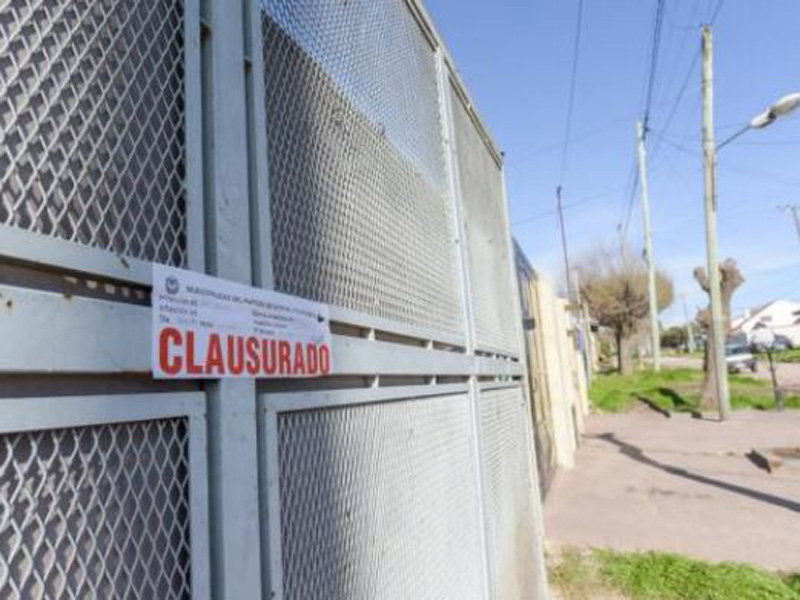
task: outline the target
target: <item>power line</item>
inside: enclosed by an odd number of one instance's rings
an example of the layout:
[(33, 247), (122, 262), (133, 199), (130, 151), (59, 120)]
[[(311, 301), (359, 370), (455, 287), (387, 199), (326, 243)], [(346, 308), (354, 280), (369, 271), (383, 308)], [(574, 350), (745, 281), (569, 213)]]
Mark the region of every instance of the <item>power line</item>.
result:
[[(689, 43), (691, 33), (697, 30), (696, 26), (677, 26), (671, 22), (670, 16), (667, 11), (664, 18), (671, 27), (669, 31), (676, 30), (683, 31), (676, 46), (677, 50), (675, 54), (675, 59), (667, 70), (665, 60), (670, 46), (666, 46), (664, 57), (661, 61), (662, 65), (662, 84), (661, 88), (665, 94), (669, 91), (674, 89), (681, 75), (683, 59), (685, 55), (685, 49), (690, 47), (690, 54), (693, 47)], [(686, 23), (695, 23), (701, 3), (701, 0), (695, 0), (692, 5), (691, 11), (686, 19)]]
[[(646, 137), (648, 129), (657, 73), (659, 53), (664, 20), (665, 0), (657, 0), (653, 23), (653, 29), (651, 49), (643, 111), (644, 134)], [(622, 239), (626, 238), (635, 200), (635, 193), (638, 186), (640, 176), (638, 170), (636, 157), (634, 156), (633, 165), (629, 179), (630, 185), (627, 203), (627, 207), (623, 212), (624, 216), (620, 223)]]
[[(664, 134), (668, 132), (679, 107), (688, 88), (688, 85), (698, 65), (701, 54), (699, 50), (694, 53), (693, 57), (677, 95), (671, 106), (664, 124), (661, 130)], [(660, 149), (661, 144), (657, 142), (651, 154), (654, 159)]]
[(783, 140), (779, 141), (748, 141), (738, 142), (738, 145), (743, 146), (796, 146), (800, 145), (800, 140)]
[(710, 17), (709, 22), (710, 26), (714, 24), (719, 14), (723, 7), (725, 0), (718, 0), (716, 7), (713, 11)]
[(677, 23), (671, 19), (668, 19), (668, 25), (673, 29), (687, 33), (691, 31), (696, 31), (696, 27), (693, 23), (695, 14), (696, 14), (700, 5), (700, 0), (695, 0), (690, 16), (687, 22), (689, 24), (683, 24)]
[[(619, 126), (623, 123), (627, 124), (639, 113), (631, 113), (626, 115), (617, 117), (610, 119), (595, 127), (576, 134), (569, 139), (570, 143), (580, 142), (599, 134)], [(517, 164), (529, 160), (534, 157), (554, 151), (563, 149), (563, 141), (543, 146), (517, 156), (507, 156), (506, 164)]]
[(633, 212), (633, 208), (635, 204), (635, 194), (639, 181), (639, 174), (636, 157), (634, 156), (632, 167), (629, 177), (629, 185), (628, 192), (627, 207), (623, 212), (624, 216), (620, 221), (618, 226), (621, 232), (621, 236), (623, 240), (627, 238), (627, 233)]
[(561, 159), (561, 167), (558, 184), (556, 190), (558, 219), (563, 248), (563, 253), (568, 295), (573, 300), (566, 230), (563, 212), (564, 208), (563, 201), (563, 184), (566, 171), (574, 110), (574, 106), (578, 67), (580, 55), (584, 8), (584, 0), (578, 0), (578, 6), (571, 73), (567, 107), (567, 115), (565, 127), (564, 142)]
[[(623, 190), (627, 189), (627, 185), (623, 185), (595, 194), (583, 197), (570, 203), (566, 203), (562, 206), (564, 210), (575, 208), (600, 199), (605, 198), (618, 193)], [(527, 224), (557, 214), (557, 208), (539, 213), (523, 219), (511, 225), (514, 227)]]
[(645, 104), (643, 115), (643, 122), (646, 136), (647, 129), (649, 124), (650, 113), (657, 74), (660, 45), (663, 27), (665, 7), (665, 0), (657, 0), (657, 2), (654, 20), (653, 38)]
[(558, 186), (562, 188), (566, 170), (573, 118), (578, 66), (579, 62), (583, 24), (584, 4), (584, 0), (578, 0), (578, 9), (574, 42), (573, 55), (567, 109), (567, 115), (562, 153), (560, 177)]
[[(661, 131), (667, 133), (677, 113), (679, 107), (682, 102), (692, 77), (699, 63), (701, 52), (699, 47), (693, 56), (675, 99), (667, 113), (667, 117)], [(651, 56), (651, 70), (648, 77), (648, 89), (655, 78), (655, 68), (657, 64), (657, 50), (656, 45), (660, 38), (660, 29), (663, 25), (663, 6), (660, 1), (656, 8), (656, 17), (654, 21), (654, 41)], [(632, 215), (635, 202), (635, 191), (638, 184), (638, 172), (631, 179), (632, 183), (624, 218), (619, 225), (624, 240), (626, 236)], [(723, 8), (725, 0), (717, 0), (709, 16), (709, 23), (713, 25)], [(651, 161), (655, 159), (661, 147), (660, 139), (651, 152)], [(646, 120), (649, 119), (649, 112), (646, 112)], [(657, 15), (661, 10), (661, 17)]]
[[(664, 124), (661, 128), (662, 133), (667, 133), (669, 129), (686, 92), (697, 67), (701, 56), (701, 51), (699, 47), (694, 53), (677, 95), (668, 113)], [(709, 17), (709, 22), (712, 26), (718, 17), (724, 5), (725, 0), (718, 0)], [(655, 159), (661, 145), (658, 142), (651, 153), (651, 159)]]

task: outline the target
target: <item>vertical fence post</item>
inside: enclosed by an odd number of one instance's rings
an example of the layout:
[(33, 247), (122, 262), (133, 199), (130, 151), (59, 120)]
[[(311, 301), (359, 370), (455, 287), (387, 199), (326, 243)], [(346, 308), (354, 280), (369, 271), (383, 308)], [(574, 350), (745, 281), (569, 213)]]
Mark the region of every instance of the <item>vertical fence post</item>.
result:
[[(457, 251), (458, 279), (461, 288), (462, 308), (467, 354), (475, 355), (475, 326), (472, 312), (471, 293), (464, 221), (461, 209), (461, 194), (456, 151), (455, 136), (448, 69), (443, 51), (440, 46), (437, 50), (437, 68), (440, 106), (446, 167), (449, 187), (448, 192), (453, 213), (454, 231), (454, 242)], [(473, 373), (469, 378), (469, 396), (471, 411), (474, 455), (478, 495), (478, 509), (482, 547), (481, 554), (484, 572), (484, 595), (487, 600), (491, 597), (491, 570), (489, 564), (489, 553), (488, 520), (485, 513), (485, 487), (482, 457), (480, 417), (480, 397), (477, 376)]]
[[(206, 271), (212, 275), (247, 284), (252, 281), (250, 236), (247, 146), (247, 108), (245, 98), (244, 16), (241, 3), (220, 3), (204, 0), (201, 6), (204, 29), (202, 43), (204, 110), (203, 121), (206, 230)], [(236, 600), (261, 597), (259, 517), (255, 389), (254, 381), (229, 379), (209, 383), (207, 387), (212, 595), (217, 600)]]
[(262, 0), (242, 0), (245, 20), (245, 75), (247, 118), (248, 163), (252, 256), (253, 285), (266, 289), (274, 289), (272, 256), (271, 223), (271, 209), (269, 181), (269, 154), (267, 141), (266, 94), (265, 70), (263, 50), (262, 17)]
[(515, 263), (513, 242), (510, 224), (509, 209), (505, 172), (502, 166), (502, 216), (511, 273), (511, 281), (515, 319), (516, 345), (520, 362), (524, 368), (521, 392), (526, 404), (523, 414), (525, 421), (528, 468), (531, 475), (532, 488), (529, 492), (534, 495), (532, 501), (534, 513), (535, 543), (533, 554), (535, 562), (536, 580), (535, 599), (546, 600), (548, 596), (547, 573), (544, 557), (544, 529), (543, 514), (535, 444), (534, 439), (535, 431), (532, 418), (533, 410), (529, 387), (523, 379), (531, 376), (526, 359), (526, 353), (522, 320), (521, 297)]
[(201, 272), (205, 271), (204, 208), (203, 177), (204, 160), (203, 151), (203, 89), (201, 55), (201, 15), (200, 0), (185, 0), (184, 10), (185, 66), (185, 95), (186, 127), (185, 141), (186, 163), (186, 241), (187, 247), (186, 268)]
[[(269, 181), (269, 153), (266, 104), (268, 85), (265, 74), (264, 45), (262, 26), (262, 0), (242, 0), (245, 20), (244, 26), (246, 63), (245, 77), (247, 112), (247, 127), (249, 182), (253, 285), (266, 289), (274, 289), (275, 285), (272, 257), (271, 195)], [(261, 550), (261, 583), (264, 596), (279, 600), (283, 597), (279, 479), (278, 432), (277, 415), (273, 412), (267, 413), (265, 400), (256, 387), (258, 484), (260, 504), (260, 519), (258, 525)]]

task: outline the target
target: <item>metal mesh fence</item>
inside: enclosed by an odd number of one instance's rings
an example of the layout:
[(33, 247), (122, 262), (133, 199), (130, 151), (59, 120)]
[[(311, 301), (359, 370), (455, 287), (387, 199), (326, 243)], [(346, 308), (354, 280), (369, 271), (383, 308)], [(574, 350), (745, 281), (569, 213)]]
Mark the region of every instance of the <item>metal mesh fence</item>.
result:
[(184, 17), (182, 0), (150, 0), (142, 3), (123, 0), (6, 0), (0, 3), (0, 223), (131, 257), (183, 266), (186, 258), (184, 99)]
[(190, 578), (188, 423), (184, 418), (137, 423), (95, 426), (0, 435), (0, 597), (11, 600), (27, 600), (41, 598), (102, 598), (167, 599), (191, 597)]
[(450, 87), (460, 186), (466, 232), (467, 252), (476, 339), (478, 349), (518, 353), (513, 291), (510, 266), (509, 241), (504, 216), (503, 174), (487, 147), (457, 92)]
[(313, 0), (263, 0), (263, 30), (272, 217), (273, 263), (278, 290), (405, 323), (461, 334), (462, 328), (452, 217), (447, 192), (435, 53), (406, 4), (395, 0), (354, 0), (346, 2), (320, 2)]
[(480, 392), (480, 410), (483, 462), (487, 501), (486, 512), (492, 589), (494, 600), (512, 600), (535, 597), (534, 565), (535, 561), (534, 496), (527, 426), (528, 413), (521, 388), (513, 388)]
[(279, 415), (281, 517), (285, 597), (306, 600), (356, 599), (457, 598), (483, 598), (481, 545), (470, 407), (466, 395), (458, 395)]

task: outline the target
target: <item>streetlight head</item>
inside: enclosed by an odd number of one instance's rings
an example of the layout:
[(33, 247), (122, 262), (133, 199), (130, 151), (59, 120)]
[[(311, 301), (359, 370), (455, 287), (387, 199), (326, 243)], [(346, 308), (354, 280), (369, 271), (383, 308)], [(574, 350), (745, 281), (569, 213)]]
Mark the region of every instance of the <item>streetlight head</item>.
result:
[(783, 96), (774, 104), (770, 107), (769, 112), (773, 114), (777, 117), (787, 115), (800, 107), (800, 93), (794, 93)]
[(750, 123), (750, 128), (760, 129), (772, 124), (777, 118), (785, 116), (796, 110), (800, 105), (800, 93), (793, 93), (784, 96), (777, 101), (766, 111), (756, 116)]

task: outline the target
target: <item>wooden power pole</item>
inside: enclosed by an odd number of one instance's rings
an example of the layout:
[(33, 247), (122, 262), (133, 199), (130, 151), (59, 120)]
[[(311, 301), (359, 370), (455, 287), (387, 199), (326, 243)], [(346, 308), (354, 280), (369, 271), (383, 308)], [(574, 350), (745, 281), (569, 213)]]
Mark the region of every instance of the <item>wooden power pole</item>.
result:
[(641, 199), (645, 245), (645, 251), (648, 268), (648, 286), (650, 323), (652, 350), (652, 358), (653, 368), (656, 372), (660, 371), (661, 365), (660, 335), (658, 317), (656, 277), (656, 268), (653, 253), (648, 179), (645, 143), (645, 128), (642, 122), (637, 122), (637, 129), (638, 153), (641, 191)]
[(711, 310), (711, 334), (708, 341), (710, 345), (710, 366), (714, 371), (716, 385), (715, 389), (719, 410), (720, 420), (727, 420), (730, 415), (730, 404), (728, 374), (725, 356), (725, 320), (723, 310), (721, 290), (721, 280), (718, 259), (717, 220), (717, 209), (715, 175), (716, 163), (716, 151), (713, 120), (713, 42), (711, 26), (705, 25), (702, 30), (702, 77), (703, 121), (702, 132), (704, 155), (704, 204), (706, 220), (707, 254), (707, 263)]

